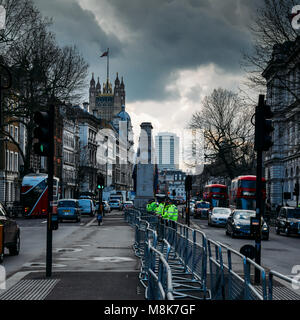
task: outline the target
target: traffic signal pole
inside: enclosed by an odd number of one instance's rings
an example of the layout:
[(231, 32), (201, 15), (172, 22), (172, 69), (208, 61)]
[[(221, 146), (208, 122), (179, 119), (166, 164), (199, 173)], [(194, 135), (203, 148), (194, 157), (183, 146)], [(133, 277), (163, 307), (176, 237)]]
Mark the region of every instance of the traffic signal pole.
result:
[(52, 221), (53, 199), (53, 188), (54, 178), (53, 180), (54, 172), (54, 108), (55, 108), (53, 103), (50, 103), (49, 108), (49, 138), (50, 136), (49, 143), (49, 153), (47, 161), (48, 163), (48, 204), (47, 227), (47, 235), (46, 258), (46, 277), (51, 277), (52, 273), (52, 234)]
[[(255, 231), (255, 261), (259, 266), (261, 263), (261, 229), (262, 205), (262, 172), (262, 151), (260, 150), (258, 151), (257, 152), (257, 162), (256, 183), (256, 218), (258, 221), (258, 229), (256, 233)], [(260, 270), (256, 268), (255, 269), (255, 283), (258, 284), (260, 283)]]
[[(259, 95), (259, 100), (257, 108), (256, 106), (255, 119), (255, 144), (254, 148), (257, 153), (256, 183), (256, 215), (255, 242), (255, 261), (259, 266), (261, 263), (261, 247), (262, 217), (264, 210), (264, 204), (262, 196), (263, 192), (263, 185), (262, 178), (263, 174), (262, 169), (262, 161), (263, 151), (268, 151), (273, 145), (271, 133), (274, 129), (272, 126), (272, 120), (270, 120), (273, 116), (270, 106), (265, 103), (265, 95)], [(260, 283), (260, 271), (255, 267), (255, 283), (258, 284)]]

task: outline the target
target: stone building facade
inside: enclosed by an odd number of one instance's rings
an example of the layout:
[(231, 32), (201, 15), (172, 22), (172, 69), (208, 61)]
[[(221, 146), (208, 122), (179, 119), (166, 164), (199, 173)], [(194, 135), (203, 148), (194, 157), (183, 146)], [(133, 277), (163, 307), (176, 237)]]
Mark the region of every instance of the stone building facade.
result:
[(275, 45), (273, 51), (272, 57), (266, 69), (264, 70), (263, 75), (267, 82), (267, 91), (266, 100), (274, 114), (273, 119), (273, 139), (274, 145), (269, 151), (265, 153), (264, 163), (265, 167), (265, 176), (267, 180), (267, 199), (273, 206), (285, 204), (285, 200), (283, 200), (283, 192), (291, 192), (291, 200), (287, 200), (289, 205), (296, 205), (296, 198), (293, 193), (296, 182), (300, 180), (300, 111), (299, 107), (300, 89), (300, 68), (299, 64), (300, 56), (300, 36), (294, 42), (286, 42), (280, 45)]
[(118, 72), (115, 81), (115, 85), (113, 89), (111, 84), (108, 78), (101, 88), (99, 76), (96, 84), (93, 72), (92, 77), (90, 82), (89, 95), (89, 104), (90, 112), (100, 118), (105, 120), (110, 121), (120, 112), (122, 111), (122, 105), (125, 105), (125, 86), (123, 80), (123, 76), (119, 81)]

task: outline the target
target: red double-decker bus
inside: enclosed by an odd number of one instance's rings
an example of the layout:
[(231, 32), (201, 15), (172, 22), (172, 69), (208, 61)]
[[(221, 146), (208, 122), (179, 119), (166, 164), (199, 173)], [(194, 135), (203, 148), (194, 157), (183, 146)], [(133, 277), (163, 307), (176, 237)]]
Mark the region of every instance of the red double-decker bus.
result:
[[(29, 174), (23, 177), (21, 192), (21, 201), (23, 208), (23, 215), (27, 217), (32, 216), (47, 216), (48, 210), (48, 187), (47, 182), (48, 174)], [(53, 187), (53, 207), (55, 212), (56, 203), (59, 197), (59, 179), (54, 176)]]
[[(231, 208), (251, 210), (256, 210), (256, 176), (252, 175), (247, 175), (245, 176), (240, 176), (232, 180), (231, 184), (230, 197), (230, 206)], [(263, 177), (262, 180), (263, 187), (262, 194), (262, 198), (264, 202), (266, 198), (266, 181)]]
[(206, 185), (204, 188), (203, 197), (204, 201), (210, 202), (212, 208), (213, 207), (228, 207), (228, 194), (227, 187), (226, 185), (218, 184), (209, 184), (211, 185)]

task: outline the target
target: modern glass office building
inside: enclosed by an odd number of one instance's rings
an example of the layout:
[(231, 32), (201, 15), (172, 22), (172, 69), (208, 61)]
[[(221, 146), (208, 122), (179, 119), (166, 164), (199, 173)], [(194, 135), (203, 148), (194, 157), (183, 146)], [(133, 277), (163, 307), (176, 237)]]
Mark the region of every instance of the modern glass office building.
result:
[(170, 170), (179, 170), (179, 138), (176, 134), (168, 132), (161, 132), (156, 135), (155, 139), (155, 143), (156, 157), (159, 170), (169, 169)]

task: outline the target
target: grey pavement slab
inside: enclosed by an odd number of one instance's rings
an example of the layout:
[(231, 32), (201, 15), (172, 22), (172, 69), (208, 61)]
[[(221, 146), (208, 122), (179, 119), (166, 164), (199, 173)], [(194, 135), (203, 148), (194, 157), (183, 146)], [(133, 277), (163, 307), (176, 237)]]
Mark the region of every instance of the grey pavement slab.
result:
[[(144, 300), (144, 290), (140, 283), (137, 272), (109, 272), (57, 272), (53, 273), (51, 278), (59, 280), (50, 293), (46, 296), (45, 300)], [(44, 273), (32, 272), (27, 275), (24, 279), (41, 280), (46, 279)]]

